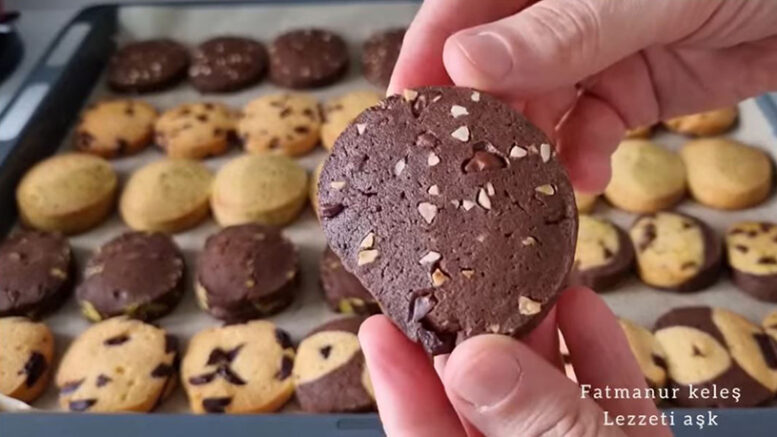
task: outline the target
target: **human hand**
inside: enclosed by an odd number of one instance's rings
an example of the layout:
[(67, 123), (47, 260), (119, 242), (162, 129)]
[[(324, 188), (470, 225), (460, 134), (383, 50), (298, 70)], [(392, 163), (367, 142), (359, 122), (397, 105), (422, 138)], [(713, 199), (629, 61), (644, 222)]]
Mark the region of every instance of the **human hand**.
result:
[(426, 0), (409, 28), (388, 91), (392, 93), (416, 86), (454, 84), (491, 92), (509, 101), (554, 140), (574, 185), (579, 191), (597, 192), (604, 189), (610, 177), (610, 156), (627, 129), (656, 122), (670, 117), (734, 104), (744, 98), (777, 88), (777, 4), (772, 0), (632, 0), (614, 1), (592, 0), (481, 0)]
[(384, 316), (374, 316), (362, 324), (359, 337), (369, 368), (382, 423), (389, 437), (475, 437), (482, 433), (489, 437), (536, 436), (659, 437), (672, 435), (667, 427), (640, 427), (622, 428), (604, 425), (604, 410), (611, 416), (633, 414), (658, 415), (657, 408), (651, 399), (582, 399), (580, 387), (564, 375), (559, 350), (557, 328), (563, 332), (578, 380), (593, 387), (646, 388), (645, 378), (633, 357), (617, 320), (603, 301), (593, 292), (584, 288), (573, 288), (563, 293), (556, 306), (530, 335), (521, 341), (498, 335), (480, 335), (459, 344), (450, 355), (436, 357), (434, 367), (421, 346), (410, 341)]

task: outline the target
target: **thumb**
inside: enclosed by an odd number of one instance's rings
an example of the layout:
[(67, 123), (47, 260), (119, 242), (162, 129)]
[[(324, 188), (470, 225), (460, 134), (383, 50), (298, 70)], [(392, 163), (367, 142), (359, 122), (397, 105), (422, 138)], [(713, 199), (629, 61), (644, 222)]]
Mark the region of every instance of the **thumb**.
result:
[(526, 436), (563, 436), (570, 435), (616, 437), (625, 437), (623, 431), (616, 427), (604, 426), (603, 410), (590, 399), (581, 399), (579, 387), (529, 348), (521, 343), (507, 337), (494, 335), (483, 335), (465, 341), (452, 352), (444, 369), (443, 380), (449, 398), (457, 411), (488, 437)]

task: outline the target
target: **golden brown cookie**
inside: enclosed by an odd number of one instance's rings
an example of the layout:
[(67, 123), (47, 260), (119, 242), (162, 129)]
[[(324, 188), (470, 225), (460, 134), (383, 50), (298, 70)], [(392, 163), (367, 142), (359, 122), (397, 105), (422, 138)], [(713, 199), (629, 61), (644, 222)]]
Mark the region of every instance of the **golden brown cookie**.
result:
[(731, 226), (726, 235), (726, 244), (729, 264), (732, 271), (732, 280), (741, 290), (760, 300), (777, 302), (777, 224), (765, 222), (740, 222)]
[(243, 115), (238, 124), (238, 134), (246, 151), (252, 153), (274, 152), (292, 156), (297, 156), (305, 154), (312, 150), (319, 142), (321, 126), (321, 118), (319, 112), (318, 101), (311, 95), (299, 93), (286, 93), (263, 96), (248, 103), (243, 110)]
[(664, 387), (667, 382), (666, 356), (660, 343), (658, 342), (650, 331), (626, 319), (620, 318), (619, 322), (629, 344), (631, 350), (644, 375), (647, 385), (655, 389)]
[(42, 323), (36, 323), (22, 317), (0, 318), (0, 393), (26, 402), (31, 402), (39, 396), (47, 386), (52, 368), (52, 361), (54, 354), (54, 339), (48, 327)]
[(121, 99), (100, 102), (89, 108), (83, 113), (74, 135), (74, 144), (79, 151), (94, 154), (109, 159), (124, 155), (134, 154), (147, 147), (153, 140), (153, 126), (158, 114), (154, 107), (147, 103), (139, 100)]
[(180, 105), (163, 113), (155, 124), (155, 141), (172, 158), (202, 159), (223, 154), (235, 140), (236, 114), (228, 107), (222, 104), (207, 102), (203, 103), (193, 103)]
[(360, 91), (353, 91), (328, 101), (323, 105), (323, 116), (324, 122), (321, 128), (321, 140), (322, 144), (327, 150), (331, 150), (334, 145), (335, 141), (355, 117), (368, 108), (377, 104), (384, 97), (378, 92), (362, 90)]
[(698, 136), (714, 136), (725, 132), (731, 128), (736, 123), (738, 116), (738, 108), (734, 106), (699, 113), (680, 116), (663, 121), (664, 126), (671, 131), (687, 135)]

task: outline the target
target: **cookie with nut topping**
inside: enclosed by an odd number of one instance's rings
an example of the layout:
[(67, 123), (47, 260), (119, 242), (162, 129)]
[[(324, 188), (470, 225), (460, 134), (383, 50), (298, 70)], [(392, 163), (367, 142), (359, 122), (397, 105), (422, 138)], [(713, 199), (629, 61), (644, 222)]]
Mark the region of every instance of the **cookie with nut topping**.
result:
[(143, 93), (161, 90), (173, 86), (185, 78), (189, 62), (188, 50), (180, 44), (169, 39), (155, 39), (151, 40), (133, 42), (122, 47), (110, 58), (107, 75), (109, 85), (114, 91), (130, 93)]
[(0, 319), (0, 376), (0, 394), (12, 397), (28, 403), (38, 398), (48, 385), (53, 366), (52, 362), (54, 355), (54, 339), (48, 327), (42, 323), (36, 323), (26, 318), (20, 317), (5, 317)]
[(207, 239), (204, 248), (197, 261), (195, 289), (200, 306), (216, 318), (230, 322), (244, 321), (274, 314), (287, 307), (292, 301), (297, 287), (299, 274), (299, 264), (297, 251), (292, 242), (284, 237), (278, 229), (254, 224), (227, 227)]
[(666, 355), (661, 345), (655, 338), (652, 332), (626, 319), (619, 318), (620, 325), (629, 344), (630, 349), (636, 360), (642, 372), (649, 387), (656, 389), (665, 387), (667, 380), (667, 372)]
[(263, 96), (249, 102), (243, 109), (243, 114), (237, 126), (238, 134), (245, 150), (250, 153), (278, 153), (290, 156), (299, 156), (307, 153), (317, 146), (320, 136), (322, 123), (317, 100), (311, 95), (300, 93), (283, 93)]
[(661, 212), (637, 217), (630, 230), (629, 234), (635, 250), (639, 275), (643, 282), (652, 287), (679, 292), (692, 292), (706, 288), (717, 280), (721, 269), (722, 255), (722, 245), (720, 239), (709, 226), (697, 218), (676, 212)]
[(189, 81), (197, 90), (204, 93), (237, 91), (252, 85), (260, 81), (266, 72), (268, 62), (266, 49), (261, 43), (249, 38), (230, 36), (218, 36), (210, 39), (198, 45), (192, 56), (192, 63), (188, 71)]
[(320, 282), (326, 302), (332, 310), (346, 314), (369, 315), (380, 313), (380, 307), (372, 296), (364, 287), (356, 276), (346, 270), (339, 258), (328, 246), (322, 256), (320, 263)]
[(93, 154), (109, 159), (125, 155), (135, 154), (150, 145), (153, 139), (153, 127), (158, 114), (155, 108), (144, 101), (125, 99), (119, 99), (100, 102), (89, 108), (83, 113), (74, 135), (74, 142), (75, 148), (82, 152)]
[(288, 334), (270, 322), (262, 321), (251, 322), (210, 328), (196, 334), (191, 340), (181, 365), (181, 374), (192, 412), (199, 414), (208, 413), (221, 413), (236, 414), (273, 412), (281, 408), (292, 396), (294, 392), (292, 373), (295, 357), (295, 351)]
[[(670, 387), (677, 389), (677, 396), (672, 400), (683, 407), (749, 407), (762, 404), (772, 399), (777, 391), (777, 343), (758, 326), (737, 314), (721, 308), (699, 307), (684, 307), (674, 309), (660, 317), (655, 324), (655, 338), (661, 346), (665, 354)], [(698, 396), (699, 390), (712, 390), (714, 385), (718, 394), (728, 391), (729, 396)], [(740, 390), (741, 398), (735, 399), (730, 396), (732, 390)], [(691, 386), (695, 388), (696, 392), (691, 392)]]
[(376, 86), (384, 88), (388, 86), (397, 60), (401, 49), (406, 29), (404, 28), (392, 28), (385, 30), (379, 31), (371, 35), (364, 43), (362, 47), (362, 68), (364, 77), (370, 82)]
[(327, 30), (311, 28), (312, 29), (298, 29), (289, 31), (276, 37), (269, 47), (270, 71), (270, 78), (276, 84), (284, 87), (297, 89), (321, 87), (336, 82), (346, 73), (349, 65), (349, 53), (345, 41), (338, 35)]
[(172, 158), (203, 159), (224, 154), (236, 140), (235, 132), (237, 120), (236, 114), (227, 106), (219, 103), (204, 102), (198, 103), (183, 104), (164, 112), (155, 123), (155, 142)]
[(404, 333), (434, 355), (450, 352), (456, 344), (472, 336), (488, 332), (519, 336), (535, 327), (554, 303), (572, 265), (577, 225), (577, 213), (571, 185), (547, 138), (517, 112), (489, 95), (471, 89), (450, 87), (427, 87), (392, 96), (361, 114), (341, 135), (325, 165), (319, 184), (319, 207), (323, 228), (332, 248), (348, 270), (355, 274)]
[(739, 289), (758, 299), (771, 302), (777, 302), (777, 224), (766, 222), (740, 222), (731, 226), (726, 235), (726, 244), (728, 259), (732, 272), (732, 279)]
[(75, 412), (147, 412), (156, 408), (172, 391), (176, 384), (178, 369), (178, 340), (156, 326), (125, 317), (114, 317), (93, 325), (76, 338), (66, 352), (60, 364), (56, 378), (56, 384), (59, 389), (59, 403), (63, 409)]
[(580, 214), (578, 232), (573, 267), (569, 275), (569, 285), (582, 285), (598, 291), (606, 291), (616, 285), (628, 275), (634, 265), (634, 253), (631, 241), (626, 233), (608, 220), (584, 214)]

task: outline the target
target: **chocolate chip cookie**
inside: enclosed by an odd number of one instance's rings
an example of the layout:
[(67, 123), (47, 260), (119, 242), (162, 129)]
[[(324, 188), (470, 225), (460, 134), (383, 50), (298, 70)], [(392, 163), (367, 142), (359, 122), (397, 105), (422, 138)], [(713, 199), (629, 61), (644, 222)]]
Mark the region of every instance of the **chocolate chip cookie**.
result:
[(142, 93), (156, 91), (171, 87), (185, 78), (189, 62), (188, 50), (181, 45), (169, 39), (155, 39), (127, 44), (118, 50), (109, 61), (108, 72), (108, 84), (114, 91), (134, 93)]
[(192, 63), (188, 71), (189, 80), (195, 88), (204, 93), (237, 91), (252, 85), (260, 81), (266, 72), (268, 62), (266, 50), (262, 44), (249, 38), (229, 36), (222, 36), (209, 39), (198, 46), (195, 50), (192, 57)]
[(153, 137), (153, 125), (158, 115), (156, 109), (148, 103), (139, 100), (119, 99), (100, 102), (89, 108), (83, 113), (74, 135), (75, 148), (82, 152), (94, 154), (109, 159), (136, 153), (144, 149), (151, 144)]
[(328, 246), (324, 252), (320, 262), (320, 282), (326, 302), (332, 310), (346, 314), (352, 314), (367, 315), (379, 313), (381, 309), (375, 300), (356, 277), (345, 269), (339, 258)]
[(634, 263), (634, 251), (628, 235), (611, 222), (605, 219), (582, 214), (579, 218), (577, 242), (573, 267), (569, 275), (569, 285), (582, 285), (597, 291), (606, 291), (616, 285), (630, 273)]
[(238, 135), (246, 151), (250, 153), (263, 153), (268, 152), (284, 154), (290, 156), (299, 156), (308, 153), (318, 145), (321, 127), (321, 117), (319, 112), (318, 101), (311, 95), (299, 93), (284, 93), (263, 96), (249, 102), (243, 109), (243, 114), (237, 125)]
[(42, 394), (48, 384), (52, 368), (52, 362), (54, 354), (54, 339), (48, 327), (42, 323), (36, 323), (22, 317), (6, 317), (0, 319), (0, 378), (0, 394), (12, 397), (25, 402), (31, 402)]
[(733, 282), (743, 291), (758, 299), (771, 302), (777, 302), (777, 224), (765, 222), (739, 222), (730, 227), (726, 235), (726, 243), (729, 265), (731, 266)]
[(396, 28), (375, 33), (368, 38), (364, 43), (362, 49), (362, 63), (363, 73), (366, 79), (375, 85), (384, 88), (388, 86), (395, 65), (400, 52), (406, 28)]
[(320, 29), (291, 30), (279, 36), (273, 41), (269, 49), (270, 65), (270, 77), (276, 84), (284, 87), (297, 89), (321, 87), (335, 82), (341, 78), (348, 69), (349, 57), (347, 46), (341, 37), (332, 32)]
[(231, 145), (236, 142), (236, 128), (237, 116), (230, 108), (222, 104), (206, 102), (180, 105), (163, 113), (155, 124), (155, 141), (171, 158), (202, 159), (220, 155), (226, 153)]

